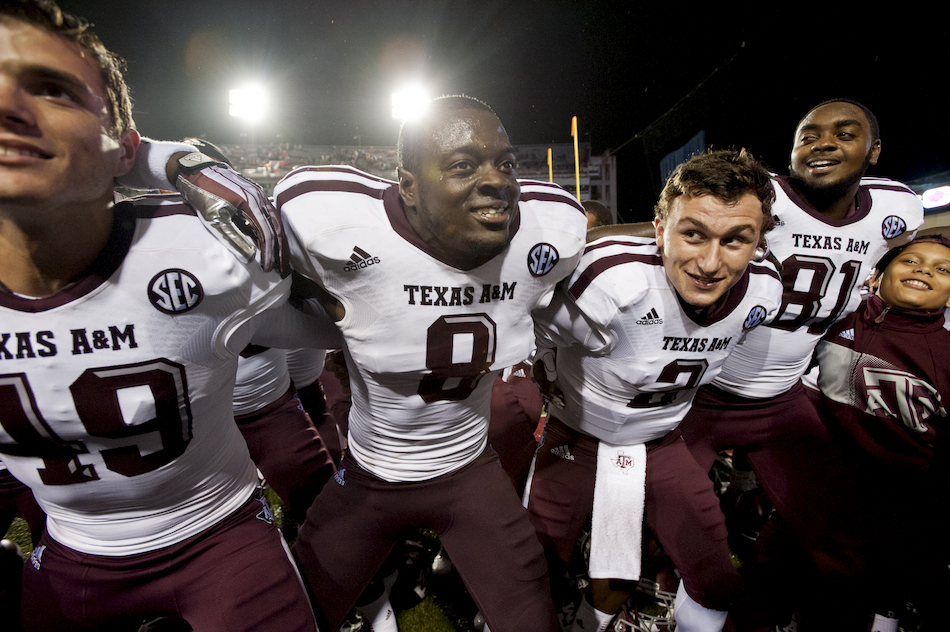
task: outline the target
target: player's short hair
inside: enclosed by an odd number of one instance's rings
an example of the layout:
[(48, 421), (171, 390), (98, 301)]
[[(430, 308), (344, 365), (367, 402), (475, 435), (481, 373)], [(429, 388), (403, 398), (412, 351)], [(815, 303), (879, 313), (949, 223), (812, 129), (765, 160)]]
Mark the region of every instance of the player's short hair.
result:
[[(944, 246), (950, 249), (950, 237), (938, 232), (934, 232), (918, 236), (906, 244), (892, 248), (886, 253), (881, 258), (874, 267), (876, 276), (882, 273), (898, 255), (913, 244), (922, 243), (936, 243)], [(946, 233), (950, 233), (950, 228), (948, 228)]]
[(53, 0), (6, 0), (0, 4), (0, 22), (18, 21), (39, 27), (76, 44), (89, 53), (97, 66), (104, 85), (111, 122), (110, 136), (117, 139), (128, 130), (135, 128), (132, 116), (132, 106), (128, 87), (122, 74), (127, 65), (121, 57), (107, 49), (96, 34), (91, 29), (92, 25), (84, 19), (61, 10)]
[(834, 103), (847, 103), (855, 106), (862, 110), (869, 124), (869, 132), (873, 141), (880, 140), (880, 128), (877, 118), (871, 110), (860, 102), (847, 98), (837, 98), (824, 101), (814, 106), (801, 118), (796, 126), (796, 132), (802, 121), (818, 108)]
[(655, 217), (665, 223), (676, 198), (682, 195), (693, 197), (712, 195), (727, 205), (735, 205), (745, 194), (752, 194), (760, 201), (765, 219), (763, 223), (763, 232), (771, 229), (774, 223), (771, 210), (775, 195), (769, 171), (745, 148), (738, 150), (712, 150), (694, 156), (678, 166), (668, 179), (655, 206)]
[(614, 224), (614, 220), (609, 208), (600, 202), (595, 200), (584, 200), (581, 203), (585, 211), (594, 217), (594, 223), (589, 227), (592, 228)]
[(413, 174), (417, 174), (420, 166), (421, 154), (421, 148), (427, 138), (428, 121), (435, 113), (455, 113), (467, 110), (476, 110), (485, 111), (497, 116), (491, 107), (478, 99), (465, 95), (445, 95), (432, 100), (427, 105), (426, 114), (422, 117), (404, 121), (400, 130), (397, 143), (397, 156), (399, 166)]

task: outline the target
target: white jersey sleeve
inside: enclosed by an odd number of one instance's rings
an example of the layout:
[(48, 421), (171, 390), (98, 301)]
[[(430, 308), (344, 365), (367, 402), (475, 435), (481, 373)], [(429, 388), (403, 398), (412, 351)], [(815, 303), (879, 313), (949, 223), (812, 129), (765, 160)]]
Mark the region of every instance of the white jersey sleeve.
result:
[(583, 247), (587, 221), (579, 204), (559, 186), (524, 181), (511, 241), (505, 252), (475, 269), (461, 270), (446, 264), (413, 232), (404, 215), (396, 184), (346, 167), (307, 168), (290, 174), (274, 191), (289, 234), (294, 269), (319, 283), (343, 304), (346, 314), (338, 324), (343, 334), (353, 400), (349, 423), (349, 450), (360, 465), (386, 481), (426, 480), (455, 470), (474, 460), (486, 445), (492, 380), (496, 373), (527, 358), (534, 349), (532, 310), (549, 302), (556, 283), (571, 272)]
[[(606, 237), (590, 243), (570, 281), (559, 288), (557, 301), (537, 314), (539, 335), (557, 344), (557, 383), (564, 396), (565, 408), (551, 413), (573, 428), (611, 444), (640, 444), (663, 436), (684, 417), (698, 388), (712, 381), (727, 358), (748, 334), (772, 318), (780, 305), (782, 288), (778, 273), (770, 263), (751, 263), (742, 277), (714, 309), (701, 315), (684, 305), (667, 278), (655, 241), (623, 237)], [(581, 334), (572, 341), (569, 334)]]
[(0, 451), (11, 473), (30, 487), (47, 515), (49, 535), (80, 552), (103, 555), (128, 555), (158, 549), (183, 540), (215, 524), (247, 501), (259, 481), (245, 445), (232, 417), (231, 402), (238, 353), (245, 343), (244, 324), (253, 316), (286, 300), (290, 281), (260, 270), (256, 262), (246, 267), (212, 237), (192, 211), (175, 196), (155, 196), (117, 204), (112, 239), (84, 277), (50, 298), (30, 299), (0, 291), (0, 318), (4, 347), (0, 349)]
[(794, 191), (785, 178), (773, 178), (777, 199), (772, 209), (778, 224), (768, 235), (771, 250), (780, 262), (784, 289), (782, 304), (772, 325), (755, 330), (727, 361), (714, 384), (730, 393), (751, 398), (767, 398), (782, 394), (796, 384), (808, 368), (814, 348), (825, 331), (833, 324), (856, 309), (861, 299), (860, 288), (881, 256), (890, 248), (910, 241), (923, 221), (922, 204), (915, 194), (903, 184), (883, 178), (863, 178), (857, 195), (855, 211), (842, 220), (831, 220), (808, 206)]

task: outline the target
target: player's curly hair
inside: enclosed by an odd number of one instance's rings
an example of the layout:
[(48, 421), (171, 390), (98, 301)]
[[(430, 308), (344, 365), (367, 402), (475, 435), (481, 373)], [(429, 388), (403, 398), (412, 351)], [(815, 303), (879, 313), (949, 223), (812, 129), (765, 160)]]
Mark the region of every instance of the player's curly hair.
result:
[(775, 223), (771, 211), (775, 195), (768, 170), (745, 148), (738, 150), (712, 150), (694, 156), (678, 166), (668, 179), (655, 206), (655, 217), (665, 223), (676, 198), (682, 195), (693, 197), (712, 195), (727, 205), (735, 205), (745, 194), (753, 194), (761, 203), (764, 216), (763, 232), (771, 229)]
[(84, 19), (61, 10), (57, 4), (51, 0), (4, 0), (0, 5), (0, 22), (15, 20), (37, 26), (76, 44), (90, 53), (99, 70), (106, 93), (111, 123), (110, 135), (117, 140), (128, 130), (135, 128), (132, 116), (132, 105), (128, 87), (122, 74), (126, 66), (125, 61), (119, 56), (107, 49), (96, 34), (91, 29), (91, 24)]
[(417, 174), (420, 164), (422, 146), (427, 137), (426, 119), (431, 118), (431, 114), (438, 112), (447, 113), (453, 113), (471, 109), (489, 112), (496, 116), (492, 108), (487, 104), (473, 97), (465, 95), (445, 95), (429, 101), (427, 105), (427, 117), (405, 120), (401, 127), (397, 142), (397, 156), (399, 166), (411, 173)]

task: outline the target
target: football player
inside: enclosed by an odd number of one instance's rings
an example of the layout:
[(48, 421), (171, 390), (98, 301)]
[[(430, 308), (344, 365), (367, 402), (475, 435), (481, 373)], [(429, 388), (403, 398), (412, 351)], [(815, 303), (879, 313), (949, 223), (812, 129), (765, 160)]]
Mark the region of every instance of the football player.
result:
[[(778, 310), (783, 288), (772, 263), (751, 261), (771, 224), (770, 208), (774, 195), (768, 173), (747, 151), (712, 151), (682, 163), (667, 181), (656, 209), (655, 238), (612, 236), (591, 241), (570, 280), (561, 286), (552, 304), (537, 314), (540, 359), (534, 366), (546, 392), (554, 375), (554, 392), (563, 405), (550, 410), (525, 502), (553, 567), (568, 563), (584, 521), (591, 517), (590, 591), (577, 613), (573, 629), (602, 632), (630, 595), (632, 586), (611, 581), (640, 579), (641, 534), (644, 511), (661, 543), (676, 536), (677, 528), (653, 517), (668, 515), (664, 505), (668, 496), (699, 492), (708, 504), (718, 503), (711, 489), (679, 489), (675, 474), (683, 462), (693, 460), (681, 442), (660, 443), (685, 415), (698, 388), (714, 379), (728, 355)], [(730, 565), (727, 549), (719, 560), (706, 551), (685, 553)], [(687, 630), (692, 613), (677, 608), (677, 619)]]
[(492, 631), (558, 630), (544, 556), (528, 517), (487, 439), (492, 384), (497, 373), (526, 359), (534, 345), (531, 311), (549, 303), (556, 283), (571, 273), (583, 247), (586, 219), (579, 204), (557, 185), (517, 180), (514, 150), (499, 119), (487, 104), (457, 95), (433, 100), (423, 120), (404, 123), (399, 136), (399, 182), (385, 181), (347, 167), (304, 168), (289, 174), (274, 190), (289, 235), (294, 269), (318, 285), (342, 332), (352, 400), (347, 451), (337, 475), (318, 496), (293, 547), (328, 629), (336, 628), (393, 547), (410, 530), (424, 526), (436, 531)]
[[(119, 61), (80, 20), (45, 0), (25, 0), (0, 7), (0, 300), (3, 370), (0, 380), (0, 451), (11, 474), (29, 486), (47, 516), (47, 529), (24, 567), (23, 625), (27, 631), (132, 629), (156, 616), (181, 617), (197, 630), (316, 630), (315, 621), (303, 584), (258, 492), (257, 473), (232, 416), (231, 400), (238, 354), (252, 340), (266, 345), (279, 344), (279, 331), (296, 326), (294, 344), (337, 346), (333, 329), (287, 309), (288, 279), (262, 269), (260, 258), (248, 266), (205, 228), (195, 213), (175, 195), (114, 202), (114, 178), (130, 170), (139, 142)], [(240, 255), (258, 255), (256, 243)]]
[[(817, 105), (802, 118), (796, 128), (791, 151), (790, 177), (773, 176), (776, 201), (773, 207), (777, 225), (769, 237), (772, 252), (780, 262), (785, 294), (773, 323), (750, 332), (745, 342), (727, 359), (715, 381), (699, 390), (690, 410), (677, 430), (700, 466), (693, 474), (701, 482), (720, 451), (741, 448), (781, 519), (795, 535), (823, 577), (835, 585), (854, 565), (854, 545), (844, 509), (849, 499), (839, 479), (838, 457), (801, 382), (817, 343), (826, 330), (860, 303), (859, 288), (877, 260), (891, 247), (908, 241), (923, 221), (922, 203), (908, 187), (892, 180), (864, 175), (869, 166), (877, 163), (882, 149), (877, 119), (869, 109), (851, 100), (834, 100)], [(709, 630), (714, 630), (736, 598), (740, 582), (737, 573), (715, 574), (701, 556), (681, 555), (677, 565), (685, 585), (688, 600), (709, 613)], [(662, 542), (668, 553), (675, 558), (677, 551), (708, 550), (725, 531), (722, 513), (685, 499), (677, 514), (706, 524), (707, 542), (684, 538), (678, 543)], [(762, 577), (748, 585), (774, 592)]]

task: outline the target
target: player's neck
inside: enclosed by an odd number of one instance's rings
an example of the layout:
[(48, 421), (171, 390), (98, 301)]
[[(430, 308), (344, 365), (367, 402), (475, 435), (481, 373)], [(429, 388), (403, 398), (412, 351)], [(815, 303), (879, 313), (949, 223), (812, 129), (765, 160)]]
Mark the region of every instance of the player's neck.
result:
[(8, 290), (17, 294), (38, 298), (52, 295), (75, 280), (97, 258), (108, 242), (112, 230), (113, 218), (111, 202), (101, 201), (85, 209), (73, 208), (64, 212), (37, 211), (31, 214), (22, 209), (4, 205), (0, 207), (0, 282)]
[(842, 193), (835, 194), (831, 193), (823, 195), (820, 190), (805, 190), (790, 180), (791, 186), (808, 205), (828, 218), (834, 220), (844, 219), (855, 206), (857, 193), (861, 183), (855, 184)]

